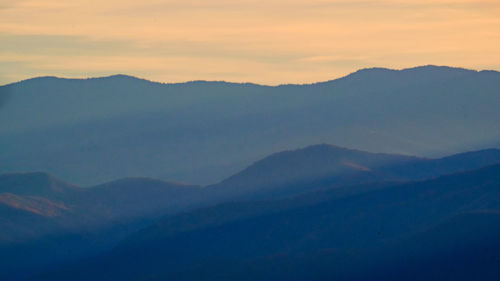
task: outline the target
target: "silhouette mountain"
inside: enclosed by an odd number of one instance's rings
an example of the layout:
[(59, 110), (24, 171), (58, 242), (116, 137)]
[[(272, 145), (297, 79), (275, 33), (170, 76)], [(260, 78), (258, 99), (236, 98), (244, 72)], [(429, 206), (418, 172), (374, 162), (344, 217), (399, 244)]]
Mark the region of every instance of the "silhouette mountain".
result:
[(93, 185), (114, 179), (133, 176), (165, 179), (206, 185), (216, 183), (241, 170), (257, 160), (274, 152), (301, 147), (314, 143), (333, 143), (362, 150), (434, 157), (497, 146), (500, 141), (500, 114), (497, 110), (500, 106), (500, 73), (493, 71), (475, 71), (449, 67), (425, 66), (410, 69), (394, 70), (379, 68), (361, 70), (339, 79), (308, 85), (284, 85), (272, 87), (250, 84), (198, 81), (175, 84), (162, 84), (123, 75), (88, 79), (64, 79), (52, 77), (35, 78), (0, 87), (0, 95), (4, 101), (0, 113), (0, 146), (5, 152), (0, 154), (0, 173), (16, 171), (46, 171), (79, 185)]
[[(498, 280), (499, 276), (497, 269), (500, 264), (499, 244), (500, 182), (500, 164), (476, 170), (445, 176), (430, 180), (382, 186), (351, 195), (325, 197), (330, 191), (305, 195), (292, 200), (249, 203), (232, 203), (224, 207), (224, 212), (215, 211), (219, 206), (168, 218), (129, 237), (118, 247), (107, 254), (41, 275), (30, 280), (279, 280), (407, 280), (456, 280), (468, 280), (481, 276), (481, 280)], [(261, 211), (262, 205), (282, 207), (284, 201), (288, 207)], [(242, 216), (241, 209), (254, 209), (254, 216), (248, 211)], [(311, 196), (324, 199), (312, 204)], [(304, 200), (310, 203), (299, 204)]]

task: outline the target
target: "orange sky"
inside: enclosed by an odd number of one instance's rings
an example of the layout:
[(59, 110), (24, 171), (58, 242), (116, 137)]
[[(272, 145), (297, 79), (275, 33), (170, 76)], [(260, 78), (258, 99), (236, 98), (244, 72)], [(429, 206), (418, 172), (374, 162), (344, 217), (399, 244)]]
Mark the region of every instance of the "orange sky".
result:
[(64, 1), (0, 0), (0, 85), (35, 76), (50, 75), (69, 77), (86, 77), (123, 73), (163, 82), (173, 82), (202, 79), (271, 84), (316, 82), (339, 77), (361, 68), (374, 66), (400, 68), (429, 64), (456, 66), (477, 69), (500, 69), (500, 0), (379, 0), (307, 0), (219, 0), (205, 1), (183, 0), (70, 0)]

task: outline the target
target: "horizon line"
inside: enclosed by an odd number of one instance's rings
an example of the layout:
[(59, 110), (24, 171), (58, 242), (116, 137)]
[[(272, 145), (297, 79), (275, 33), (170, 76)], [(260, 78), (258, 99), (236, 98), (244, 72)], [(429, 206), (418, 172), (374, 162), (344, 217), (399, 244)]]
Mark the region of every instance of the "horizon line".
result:
[(475, 69), (456, 66), (439, 65), (431, 64), (424, 65), (420, 65), (412, 67), (399, 68), (377, 67), (370, 67), (360, 68), (357, 70), (341, 76), (328, 80), (306, 83), (282, 83), (273, 85), (269, 84), (263, 84), (251, 82), (234, 82), (226, 80), (205, 80), (201, 79), (195, 80), (188, 80), (181, 82), (165, 82), (153, 80), (137, 76), (121, 73), (100, 76), (78, 77), (66, 77), (50, 75), (44, 76), (36, 76), (1, 85), (0, 87), (8, 86), (32, 80), (41, 79), (48, 79), (46, 78), (65, 80), (86, 80), (103, 79), (117, 77), (126, 77), (144, 81), (155, 84), (170, 85), (174, 85), (194, 83), (222, 83), (242, 85), (252, 85), (264, 87), (300, 86), (305, 86), (326, 83), (342, 79), (363, 71), (374, 70), (381, 70), (398, 72), (426, 68), (431, 68), (450, 69), (477, 72), (493, 72), (500, 73), (500, 70), (490, 69)]

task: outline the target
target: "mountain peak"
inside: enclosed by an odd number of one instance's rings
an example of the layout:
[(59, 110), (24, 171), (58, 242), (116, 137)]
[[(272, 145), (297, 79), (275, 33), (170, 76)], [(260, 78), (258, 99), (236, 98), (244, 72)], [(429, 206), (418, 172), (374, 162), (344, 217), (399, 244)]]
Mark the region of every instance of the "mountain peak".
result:
[(398, 69), (383, 68), (381, 67), (364, 68), (354, 72), (354, 73), (348, 75), (348, 76), (355, 75), (353, 76), (362, 75), (378, 74), (399, 73), (433, 73), (440, 72), (455, 73), (459, 74), (464, 73), (474, 73), (478, 71), (458, 67), (442, 66), (428, 64), (430, 65), (425, 65), (408, 68)]
[(305, 182), (314, 179), (334, 178), (339, 175), (347, 175), (361, 173), (367, 173), (371, 174), (379, 168), (397, 163), (405, 163), (420, 159), (415, 157), (393, 154), (373, 153), (327, 144), (320, 144), (294, 150), (289, 150), (276, 153), (256, 162), (241, 172), (221, 182), (221, 186), (229, 186), (232, 188), (244, 188), (250, 183), (256, 186), (264, 187), (279, 186), (292, 183)]
[(131, 75), (123, 74), (116, 74), (107, 76), (99, 77), (90, 77), (82, 80), (105, 80), (124, 81), (141, 81), (145, 82), (156, 83), (146, 79), (137, 77)]

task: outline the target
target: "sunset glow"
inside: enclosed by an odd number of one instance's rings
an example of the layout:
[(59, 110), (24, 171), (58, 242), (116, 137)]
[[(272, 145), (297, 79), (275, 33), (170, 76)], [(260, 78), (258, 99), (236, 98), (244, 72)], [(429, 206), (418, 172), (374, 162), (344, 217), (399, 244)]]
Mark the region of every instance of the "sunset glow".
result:
[(88, 77), (123, 73), (163, 82), (176, 82), (192, 80), (221, 80), (270, 84), (315, 82), (339, 77), (361, 68), (378, 66), (382, 67), (401, 68), (427, 64), (446, 65), (478, 69), (500, 69), (500, 0), (384, 0), (380, 1), (364, 0), (311, 0), (307, 1), (291, 0), (222, 0), (204, 1), (182, 0), (149, 0), (141, 1), (121, 0), (76, 0), (70, 1), (0, 0), (0, 85), (36, 76)]

